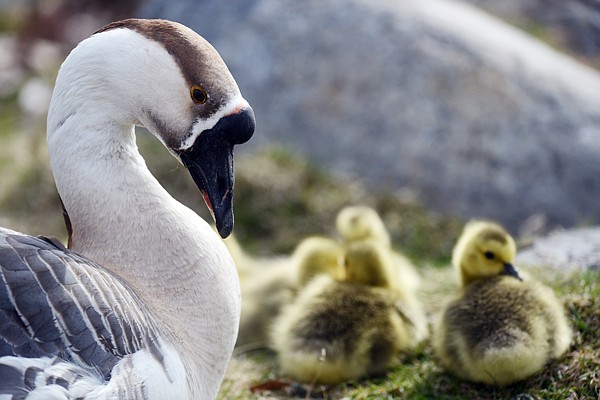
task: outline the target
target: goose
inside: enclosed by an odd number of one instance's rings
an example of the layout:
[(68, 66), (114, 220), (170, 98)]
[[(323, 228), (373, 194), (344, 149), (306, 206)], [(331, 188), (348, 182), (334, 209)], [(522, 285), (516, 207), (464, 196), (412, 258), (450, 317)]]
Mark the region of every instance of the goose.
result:
[(474, 221), (467, 224), (453, 251), (452, 262), (459, 273), (462, 284), (462, 291), (458, 298), (447, 305), (435, 327), (432, 340), (435, 353), (445, 368), (462, 379), (498, 386), (505, 386), (522, 380), (542, 370), (550, 360), (561, 357), (569, 348), (572, 335), (563, 307), (551, 289), (531, 278), (525, 277), (512, 265), (517, 251), (515, 242), (502, 226), (488, 221)]
[(277, 355), (282, 373), (300, 381), (336, 384), (351, 379), (357, 379), (366, 375), (380, 375), (397, 362), (401, 353), (411, 352), (426, 336), (426, 319), (417, 301), (394, 286), (396, 275), (394, 262), (387, 246), (377, 241), (367, 240), (352, 244), (347, 250), (345, 257), (346, 275), (341, 283), (329, 274), (321, 274), (313, 278), (300, 291), (296, 299), (282, 310), (281, 314), (273, 323), (271, 339), (271, 345)]
[[(336, 218), (335, 224), (338, 232), (343, 242), (347, 244), (358, 241), (365, 240), (376, 240), (389, 247), (392, 248), (392, 242), (388, 231), (383, 221), (378, 213), (373, 208), (362, 205), (355, 205), (342, 208)], [(405, 289), (417, 292), (421, 285), (421, 277), (413, 263), (404, 255), (394, 250), (393, 254), (400, 278)]]
[(81, 42), (66, 58), (58, 74), (48, 113), (47, 139), (51, 168), (63, 205), (69, 236), (68, 249), (56, 240), (30, 236), (4, 228), (0, 229), (0, 399), (215, 399), (233, 349), (239, 320), (240, 294), (235, 265), (220, 238), (202, 218), (170, 196), (150, 173), (135, 144), (135, 125), (145, 126), (188, 169), (212, 213), (220, 236), (226, 237), (233, 229), (233, 146), (248, 141), (255, 130), (254, 114), (220, 56), (208, 42), (186, 26), (164, 20), (129, 19), (109, 24)]
[(271, 324), (280, 312), (283, 306), (291, 302), (299, 289), (304, 286), (314, 277), (320, 274), (328, 274), (339, 280), (344, 271), (341, 264), (342, 250), (338, 242), (329, 238), (318, 236), (311, 236), (302, 240), (296, 247), (290, 256), (274, 258), (254, 257), (247, 254), (235, 239), (231, 242), (232, 237), (226, 238), (226, 244), (232, 251), (233, 258), (238, 268), (238, 272), (245, 272), (245, 279), (241, 279), (242, 304), (239, 335), (236, 345), (240, 349), (251, 349), (265, 347), (268, 342), (268, 337)]

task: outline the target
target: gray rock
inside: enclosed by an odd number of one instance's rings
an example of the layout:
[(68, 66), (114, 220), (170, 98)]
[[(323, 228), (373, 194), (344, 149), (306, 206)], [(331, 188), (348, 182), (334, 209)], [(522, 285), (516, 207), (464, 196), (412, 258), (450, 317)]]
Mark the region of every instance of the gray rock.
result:
[(496, 219), (513, 229), (531, 215), (543, 215), (550, 226), (600, 220), (600, 75), (510, 26), (466, 4), (448, 0), (423, 0), (411, 2), (376, 0), (229, 0), (149, 0), (143, 12), (144, 16), (169, 18), (188, 24), (213, 43), (221, 53), (256, 112), (258, 128), (250, 146), (283, 144), (339, 173), (358, 177), (368, 183), (373, 190), (410, 190), (426, 205), (445, 213)]
[(571, 53), (600, 69), (600, 2), (596, 0), (507, 0), (500, 1), (494, 0), (465, 0), (483, 8), (496, 15), (528, 30), (547, 41), (566, 49)]
[(517, 265), (546, 266), (568, 270), (582, 270), (591, 269), (600, 271), (600, 227), (591, 227), (568, 230), (555, 231), (545, 237), (539, 238), (533, 241), (532, 245), (520, 252), (517, 257)]

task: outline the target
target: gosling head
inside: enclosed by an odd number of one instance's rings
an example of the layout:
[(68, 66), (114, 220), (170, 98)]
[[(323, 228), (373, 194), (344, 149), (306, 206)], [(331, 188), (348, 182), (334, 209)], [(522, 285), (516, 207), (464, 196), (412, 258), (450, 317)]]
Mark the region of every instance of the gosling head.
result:
[(207, 41), (190, 29), (178, 23), (162, 20), (129, 19), (109, 24), (78, 45), (65, 60), (58, 75), (48, 120), (48, 143), (60, 152), (60, 140), (70, 140), (60, 133), (73, 120), (85, 116), (101, 119), (115, 126), (143, 125), (164, 144), (167, 148), (190, 172), (216, 222), (217, 229), (224, 238), (231, 233), (233, 226), (233, 146), (247, 141), (253, 135), (255, 124), (253, 110), (242, 96), (234, 79), (218, 53)]
[(310, 237), (303, 240), (295, 249), (293, 256), (297, 266), (297, 283), (298, 287), (304, 286), (312, 279), (318, 275), (325, 274), (330, 276), (337, 280), (343, 279), (342, 252), (342, 248), (337, 241), (323, 237)]
[(375, 240), (363, 240), (351, 243), (348, 247), (346, 251), (344, 263), (345, 269), (345, 281), (351, 283), (357, 283), (375, 287), (390, 288), (394, 286), (394, 261), (389, 248), (384, 244)]
[(349, 206), (340, 211), (336, 219), (336, 227), (342, 239), (347, 242), (370, 239), (381, 241), (387, 245), (391, 245), (391, 240), (388, 232), (383, 222), (377, 212), (372, 208), (365, 206)]
[(509, 275), (522, 280), (517, 268), (513, 264), (516, 253), (516, 245), (512, 237), (498, 224), (485, 221), (474, 221), (467, 224), (453, 251), (452, 263), (460, 271), (463, 287), (477, 279), (500, 275)]

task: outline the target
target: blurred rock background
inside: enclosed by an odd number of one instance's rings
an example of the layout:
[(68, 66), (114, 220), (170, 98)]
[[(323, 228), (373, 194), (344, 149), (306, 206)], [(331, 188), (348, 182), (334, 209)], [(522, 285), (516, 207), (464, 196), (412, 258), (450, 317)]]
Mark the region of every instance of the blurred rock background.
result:
[[(434, 262), (447, 256), (465, 218), (495, 218), (523, 237), (557, 228), (597, 224), (600, 219), (600, 4), (594, 0), (526, 0), (486, 1), (420, 0), (415, 2), (384, 0), (287, 0), (145, 0), (80, 2), (75, 0), (28, 1), (0, 0), (0, 224), (36, 234), (64, 236), (60, 211), (48, 166), (45, 145), (45, 116), (56, 70), (71, 47), (109, 21), (132, 16), (171, 19), (187, 24), (212, 42), (222, 55), (256, 113), (258, 126), (254, 139), (237, 150), (236, 234), (255, 252), (288, 252), (303, 234), (331, 232), (336, 211), (345, 204), (367, 203), (381, 211), (396, 241), (412, 255)], [(174, 195), (206, 216), (204, 207), (185, 171), (148, 135), (140, 135), (139, 145), (159, 179)]]

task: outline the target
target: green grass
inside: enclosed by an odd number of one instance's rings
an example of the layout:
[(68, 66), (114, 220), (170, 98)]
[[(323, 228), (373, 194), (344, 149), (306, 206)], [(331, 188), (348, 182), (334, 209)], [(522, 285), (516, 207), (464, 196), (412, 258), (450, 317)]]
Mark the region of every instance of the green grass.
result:
[[(558, 295), (563, 299), (574, 329), (574, 341), (571, 349), (562, 359), (553, 362), (542, 372), (522, 382), (503, 388), (497, 388), (460, 381), (441, 369), (437, 364), (429, 343), (425, 343), (422, 349), (384, 377), (356, 382), (349, 382), (335, 387), (285, 386), (279, 390), (251, 392), (250, 388), (267, 382), (288, 383), (285, 378), (278, 375), (276, 361), (273, 355), (265, 352), (247, 353), (234, 357), (219, 398), (244, 400), (265, 398), (282, 399), (317, 397), (329, 399), (403, 399), (492, 400), (503, 399), (526, 400), (533, 399), (556, 400), (570, 399), (575, 400), (600, 398), (600, 271), (590, 271), (579, 274), (565, 275), (561, 273), (544, 271), (544, 281), (552, 281)], [(430, 313), (436, 312), (442, 303), (441, 299), (457, 288), (452, 282), (453, 272), (448, 268), (428, 268), (422, 271), (426, 279), (421, 298)], [(289, 395), (293, 392), (300, 395)]]

